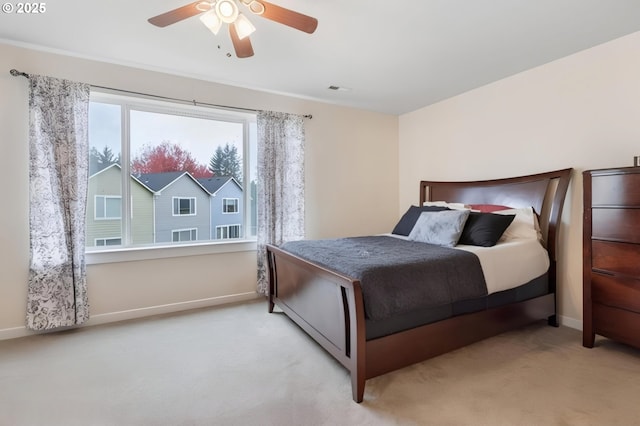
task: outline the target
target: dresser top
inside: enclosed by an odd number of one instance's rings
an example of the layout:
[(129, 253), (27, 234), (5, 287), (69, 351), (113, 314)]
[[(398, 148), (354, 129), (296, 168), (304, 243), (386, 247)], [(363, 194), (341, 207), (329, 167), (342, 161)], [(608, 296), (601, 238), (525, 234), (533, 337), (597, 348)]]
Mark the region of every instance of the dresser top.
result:
[(640, 173), (640, 167), (636, 167), (630, 166), (632, 167), (623, 167), (617, 168), (601, 169), (587, 170), (583, 172), (584, 175), (588, 174), (593, 176), (604, 175), (627, 174), (633, 174)]

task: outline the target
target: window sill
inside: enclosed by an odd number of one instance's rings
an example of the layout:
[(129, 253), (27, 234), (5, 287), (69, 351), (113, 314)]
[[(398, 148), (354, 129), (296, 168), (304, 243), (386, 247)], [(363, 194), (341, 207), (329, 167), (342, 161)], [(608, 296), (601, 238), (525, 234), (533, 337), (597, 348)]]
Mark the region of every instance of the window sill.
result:
[(240, 252), (253, 251), (257, 251), (257, 244), (255, 240), (236, 240), (238, 241), (218, 242), (208, 242), (198, 244), (144, 247), (126, 248), (117, 248), (99, 251), (90, 251), (85, 253), (86, 265), (159, 259), (192, 256)]

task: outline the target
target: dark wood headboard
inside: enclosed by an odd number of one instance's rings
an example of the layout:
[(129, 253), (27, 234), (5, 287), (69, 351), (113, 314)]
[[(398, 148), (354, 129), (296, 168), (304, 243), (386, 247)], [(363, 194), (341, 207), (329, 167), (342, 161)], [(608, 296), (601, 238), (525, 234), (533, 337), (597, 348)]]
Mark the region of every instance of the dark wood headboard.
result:
[(555, 262), (557, 250), (557, 233), (562, 213), (565, 198), (571, 176), (572, 168), (525, 176), (479, 181), (440, 182), (436, 181), (420, 181), (420, 206), (426, 201), (443, 201), (470, 204), (490, 204), (508, 206), (513, 208), (532, 207), (538, 216), (542, 230), (544, 242), (547, 248), (551, 260)]

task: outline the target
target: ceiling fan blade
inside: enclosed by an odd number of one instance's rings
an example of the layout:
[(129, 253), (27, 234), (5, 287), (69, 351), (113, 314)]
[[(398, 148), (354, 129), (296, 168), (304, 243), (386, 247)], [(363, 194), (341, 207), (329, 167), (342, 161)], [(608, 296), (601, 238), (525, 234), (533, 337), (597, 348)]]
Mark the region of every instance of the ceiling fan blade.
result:
[(259, 0), (259, 3), (263, 4), (264, 8), (264, 11), (261, 16), (268, 19), (291, 27), (310, 34), (316, 30), (318, 23), (317, 19), (273, 4), (265, 1)]
[(236, 29), (234, 25), (229, 25), (229, 31), (231, 38), (236, 54), (237, 58), (245, 58), (250, 57), (254, 55), (254, 53), (250, 39), (248, 36), (242, 39), (239, 38)]
[(202, 1), (197, 1), (181, 7), (159, 15), (153, 17), (148, 19), (148, 22), (156, 26), (161, 27), (165, 27), (185, 19), (196, 15), (203, 12), (196, 7)]

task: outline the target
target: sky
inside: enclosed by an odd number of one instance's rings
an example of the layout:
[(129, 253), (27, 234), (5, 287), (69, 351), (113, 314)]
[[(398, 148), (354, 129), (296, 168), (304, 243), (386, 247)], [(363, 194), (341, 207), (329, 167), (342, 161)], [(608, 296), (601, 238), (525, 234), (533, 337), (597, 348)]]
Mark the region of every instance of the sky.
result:
[[(207, 165), (217, 146), (223, 146), (228, 143), (237, 147), (239, 155), (243, 156), (242, 123), (229, 122), (144, 111), (132, 110), (130, 130), (131, 134), (131, 159), (135, 158), (147, 144), (154, 146), (166, 141), (177, 144), (190, 153), (200, 164)], [(89, 122), (90, 144), (101, 152), (105, 146), (109, 147), (116, 156), (121, 150), (121, 131), (120, 106), (114, 104), (91, 102), (90, 107)], [(256, 150), (252, 149), (252, 164), (256, 164), (254, 160)], [(255, 136), (255, 125), (251, 133)]]

